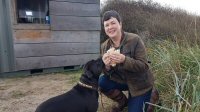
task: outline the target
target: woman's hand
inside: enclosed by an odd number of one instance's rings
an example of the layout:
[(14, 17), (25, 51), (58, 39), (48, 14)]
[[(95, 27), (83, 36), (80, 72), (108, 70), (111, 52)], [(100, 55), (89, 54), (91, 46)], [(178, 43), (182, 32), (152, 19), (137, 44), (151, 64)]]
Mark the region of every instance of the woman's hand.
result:
[(110, 57), (111, 61), (116, 63), (117, 64), (123, 63), (125, 60), (125, 55), (124, 55), (120, 53), (114, 52), (110, 54)]
[(105, 53), (102, 58), (103, 61), (107, 70), (110, 70), (110, 65), (111, 61), (110, 58), (109, 53)]

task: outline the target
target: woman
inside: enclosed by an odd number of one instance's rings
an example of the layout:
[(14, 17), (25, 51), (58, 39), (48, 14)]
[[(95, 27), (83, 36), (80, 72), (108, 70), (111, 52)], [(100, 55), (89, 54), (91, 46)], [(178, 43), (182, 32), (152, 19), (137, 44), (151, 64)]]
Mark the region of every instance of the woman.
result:
[[(104, 71), (104, 75), (101, 76), (99, 80), (99, 85), (102, 92), (107, 96), (118, 103), (118, 105), (112, 107), (112, 112), (118, 112), (123, 111), (124, 107), (128, 106), (128, 112), (142, 112), (147, 110), (147, 105), (145, 105), (145, 102), (149, 102), (150, 100), (153, 84), (153, 76), (150, 71), (148, 63), (146, 58), (146, 54), (145, 47), (141, 39), (138, 35), (131, 33), (124, 32), (122, 29), (122, 24), (120, 15), (115, 11), (111, 10), (104, 13), (102, 21), (103, 23), (106, 35), (109, 37), (101, 46), (101, 53), (103, 61), (105, 65)], [(125, 95), (121, 92), (126, 90), (130, 91), (128, 100)]]

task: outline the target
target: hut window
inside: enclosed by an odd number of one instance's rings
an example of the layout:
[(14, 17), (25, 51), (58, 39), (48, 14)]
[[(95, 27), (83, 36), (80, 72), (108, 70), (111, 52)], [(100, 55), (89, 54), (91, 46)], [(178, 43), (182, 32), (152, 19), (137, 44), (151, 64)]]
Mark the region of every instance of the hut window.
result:
[(48, 24), (50, 23), (49, 12), (49, 0), (16, 0), (17, 4), (16, 2), (17, 8), (17, 22), (20, 23), (27, 23), (44, 24)]

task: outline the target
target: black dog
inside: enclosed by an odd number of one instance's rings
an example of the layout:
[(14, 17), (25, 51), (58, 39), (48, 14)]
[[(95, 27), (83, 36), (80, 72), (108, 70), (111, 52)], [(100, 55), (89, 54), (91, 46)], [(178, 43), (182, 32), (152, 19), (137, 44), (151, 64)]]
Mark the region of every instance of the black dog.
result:
[(98, 107), (98, 93), (97, 89), (98, 85), (98, 80), (101, 73), (104, 65), (102, 59), (98, 59), (96, 60), (92, 60), (85, 64), (84, 68), (84, 72), (81, 77), (79, 83), (75, 86), (69, 91), (61, 95), (51, 98), (39, 105), (35, 112), (96, 112)]

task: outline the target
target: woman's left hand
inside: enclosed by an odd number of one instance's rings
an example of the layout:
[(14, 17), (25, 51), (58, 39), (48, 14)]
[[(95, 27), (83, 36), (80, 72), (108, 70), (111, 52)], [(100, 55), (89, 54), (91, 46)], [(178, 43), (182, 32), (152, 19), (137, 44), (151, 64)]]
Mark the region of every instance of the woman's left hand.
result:
[(110, 54), (110, 57), (111, 61), (115, 62), (117, 64), (123, 63), (125, 60), (125, 55), (120, 53), (114, 52)]

